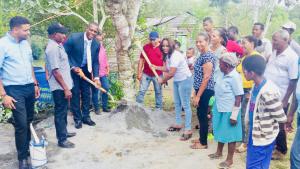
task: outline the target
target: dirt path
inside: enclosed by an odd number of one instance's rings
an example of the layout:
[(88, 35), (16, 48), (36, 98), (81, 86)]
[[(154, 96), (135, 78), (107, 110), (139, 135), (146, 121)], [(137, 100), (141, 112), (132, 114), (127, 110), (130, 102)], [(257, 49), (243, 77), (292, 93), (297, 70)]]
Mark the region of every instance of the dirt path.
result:
[[(180, 133), (173, 133), (165, 132), (165, 128), (173, 121), (173, 116), (171, 113), (159, 114), (155, 111), (149, 111), (153, 114), (145, 113), (135, 114), (128, 116), (126, 114), (115, 116), (105, 114), (97, 116), (93, 115), (92, 117), (97, 123), (96, 127), (91, 127), (84, 125), (82, 129), (78, 130), (74, 129), (71, 117), (69, 117), (69, 131), (77, 131), (77, 136), (69, 139), (77, 145), (74, 149), (61, 149), (56, 146), (55, 130), (53, 124), (53, 116), (38, 125), (38, 128), (43, 128), (46, 136), (49, 142), (48, 152), (48, 158), (49, 162), (45, 168), (54, 169), (216, 169), (218, 165), (222, 160), (209, 160), (207, 155), (215, 151), (216, 145), (213, 141), (209, 141), (209, 149), (205, 150), (193, 150), (189, 148), (190, 143), (179, 141)], [(0, 145), (0, 169), (12, 169), (17, 168), (17, 165), (13, 133), (13, 128), (9, 125), (5, 125), (1, 124), (0, 129)], [(234, 169), (240, 169), (245, 168), (241, 155), (236, 155)], [(140, 118), (147, 119), (143, 121), (139, 121)], [(194, 133), (194, 138), (199, 134)]]

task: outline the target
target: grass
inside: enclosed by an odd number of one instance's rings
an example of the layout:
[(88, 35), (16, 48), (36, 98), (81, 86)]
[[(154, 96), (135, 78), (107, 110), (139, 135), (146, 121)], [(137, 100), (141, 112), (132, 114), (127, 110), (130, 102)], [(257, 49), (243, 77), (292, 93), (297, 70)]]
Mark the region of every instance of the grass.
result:
[[(279, 161), (273, 161), (272, 159), (270, 169), (286, 169), (290, 168), (290, 148), (292, 144), (295, 134), (296, 131), (292, 132), (294, 133), (290, 133), (287, 135), (288, 149), (289, 149), (288, 152), (284, 158), (285, 159), (283, 159)], [(173, 96), (172, 91), (172, 87), (171, 85), (163, 89), (163, 108), (165, 111), (174, 112)], [(153, 86), (151, 85), (149, 88), (149, 89), (145, 96), (145, 105), (148, 107), (155, 107), (155, 98)], [(196, 124), (198, 123), (197, 118), (195, 114), (196, 111), (193, 107), (193, 118), (192, 122), (194, 126)], [(245, 162), (246, 156), (246, 154), (243, 154), (241, 158), (242, 161)], [(294, 129), (296, 129), (296, 125), (294, 122)], [(296, 121), (296, 117), (294, 121), (295, 123)]]

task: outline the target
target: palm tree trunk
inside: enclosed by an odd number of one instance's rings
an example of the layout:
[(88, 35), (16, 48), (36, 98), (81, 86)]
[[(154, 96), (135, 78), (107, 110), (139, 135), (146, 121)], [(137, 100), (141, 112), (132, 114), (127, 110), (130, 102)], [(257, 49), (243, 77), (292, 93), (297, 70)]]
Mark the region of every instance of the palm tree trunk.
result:
[(123, 83), (124, 87), (125, 99), (129, 100), (133, 100), (135, 95), (134, 81), (133, 76), (134, 72), (133, 68), (133, 64), (131, 60), (129, 55), (135, 28), (139, 11), (141, 4), (141, 0), (107, 0), (106, 2), (108, 11), (113, 21), (113, 23), (116, 28), (116, 50), (119, 76), (119, 80)]

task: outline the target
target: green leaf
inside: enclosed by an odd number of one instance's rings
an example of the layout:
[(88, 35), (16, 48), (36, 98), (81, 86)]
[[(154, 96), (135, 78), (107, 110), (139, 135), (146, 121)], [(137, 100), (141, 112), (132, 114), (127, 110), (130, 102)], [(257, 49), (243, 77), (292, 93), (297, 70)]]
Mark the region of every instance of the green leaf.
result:
[(61, 3), (55, 2), (54, 5), (54, 7), (58, 9), (59, 8), (63, 6)]

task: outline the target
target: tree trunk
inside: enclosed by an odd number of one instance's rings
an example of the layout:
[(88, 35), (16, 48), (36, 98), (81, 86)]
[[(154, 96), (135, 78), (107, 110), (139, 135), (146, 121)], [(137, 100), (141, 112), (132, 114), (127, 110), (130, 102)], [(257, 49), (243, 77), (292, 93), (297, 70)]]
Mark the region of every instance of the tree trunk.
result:
[(95, 23), (98, 23), (98, 0), (93, 0), (93, 19)]
[(136, 25), (138, 15), (141, 4), (141, 0), (107, 0), (106, 3), (108, 11), (112, 19), (113, 23), (116, 28), (116, 50), (119, 76), (119, 80), (123, 83), (124, 87), (125, 99), (133, 100), (135, 95), (134, 82), (133, 76), (134, 72), (133, 65), (132, 61), (129, 55), (129, 52), (134, 34), (134, 32)]
[(252, 6), (251, 4), (253, 11), (253, 23), (254, 23), (258, 22), (259, 14), (260, 4), (259, 6), (260, 1), (259, 3), (258, 0), (254, 0)]
[(270, 11), (268, 13), (267, 20), (266, 18), (265, 28), (264, 32), (263, 37), (266, 35), (271, 22), (272, 16), (276, 6), (277, 6), (277, 5), (279, 1), (280, 0), (273, 0), (273, 2), (271, 4)]
[(103, 0), (98, 0), (99, 8), (100, 6), (101, 17), (102, 17), (100, 22), (99, 25), (99, 30), (102, 31), (105, 23), (106, 21), (106, 20), (110, 17), (106, 15), (105, 9), (105, 5)]

